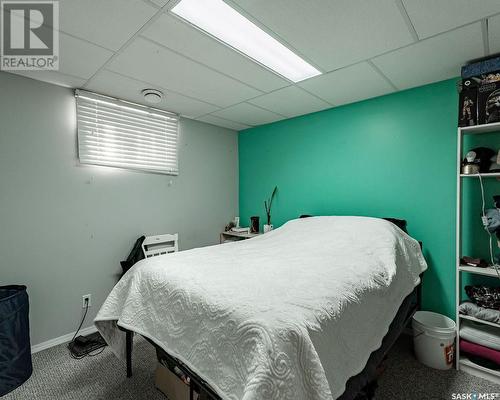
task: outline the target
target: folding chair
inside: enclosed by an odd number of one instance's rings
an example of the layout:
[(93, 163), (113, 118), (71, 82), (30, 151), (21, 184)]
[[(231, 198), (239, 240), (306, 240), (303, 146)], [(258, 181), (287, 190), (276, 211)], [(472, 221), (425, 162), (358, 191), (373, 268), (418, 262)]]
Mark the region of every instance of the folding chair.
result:
[(149, 236), (145, 238), (142, 244), (142, 248), (145, 258), (149, 258), (152, 257), (166, 254), (178, 251), (178, 233), (174, 234), (166, 234), (153, 236)]

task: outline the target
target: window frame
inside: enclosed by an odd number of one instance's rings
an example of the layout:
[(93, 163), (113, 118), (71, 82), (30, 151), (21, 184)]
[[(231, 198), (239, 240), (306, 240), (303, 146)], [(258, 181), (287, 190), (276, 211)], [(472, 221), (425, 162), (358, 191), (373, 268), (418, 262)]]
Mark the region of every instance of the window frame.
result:
[[(77, 129), (77, 147), (79, 163), (83, 165), (94, 165), (175, 176), (179, 175), (179, 152), (180, 118), (178, 114), (112, 97), (80, 89), (76, 89), (75, 94)], [(88, 131), (93, 123), (87, 121), (91, 118), (80, 113), (83, 108), (88, 108), (91, 103), (97, 107), (102, 104), (101, 110), (95, 112), (103, 112), (103, 108), (129, 110), (131, 114), (125, 117), (117, 111), (115, 115), (111, 115), (113, 111), (106, 111), (117, 125), (127, 126), (124, 128), (117, 128), (133, 131), (129, 126), (145, 124), (144, 130), (153, 131), (152, 135), (165, 134), (165, 145), (154, 148), (154, 139), (148, 138), (144, 146), (151, 148), (151, 153), (137, 156), (137, 165), (133, 165), (134, 157), (127, 154), (122, 158), (123, 161), (111, 160), (112, 156), (105, 160), (105, 156), (91, 155), (90, 147), (94, 147), (93, 153), (109, 151), (111, 147), (104, 146), (95, 150), (96, 144), (89, 145), (89, 139), (97, 140)], [(148, 159), (152, 153), (159, 153), (165, 150), (165, 157), (174, 159), (165, 163), (165, 168), (155, 166), (147, 167)], [(117, 159), (124, 153), (141, 152), (135, 149), (131, 143), (124, 144), (120, 143), (123, 147), (118, 151), (122, 154), (114, 155)], [(166, 120), (163, 133), (161, 128), (154, 132), (153, 124), (162, 125), (162, 119)], [(123, 136), (129, 134), (118, 131), (115, 135), (118, 140), (123, 140)], [(141, 121), (139, 115), (147, 112), (148, 117)], [(101, 135), (104, 128), (98, 127), (97, 135)], [(97, 119), (96, 124), (103, 125), (103, 119)], [(157, 117), (158, 121), (150, 122)], [(139, 122), (128, 122), (134, 119)], [(136, 137), (140, 134), (145, 132), (137, 132)], [(147, 127), (148, 121), (151, 125)], [(158, 140), (163, 141), (163, 137)], [(143, 164), (139, 165), (142, 160)]]

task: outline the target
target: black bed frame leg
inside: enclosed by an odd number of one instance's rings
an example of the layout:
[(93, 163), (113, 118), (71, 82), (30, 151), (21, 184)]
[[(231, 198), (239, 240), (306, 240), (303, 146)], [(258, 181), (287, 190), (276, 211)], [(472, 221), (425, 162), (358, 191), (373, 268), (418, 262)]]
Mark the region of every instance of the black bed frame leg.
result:
[(133, 377), (132, 376), (132, 358), (133, 338), (133, 332), (128, 330), (126, 332), (126, 358), (127, 378)]

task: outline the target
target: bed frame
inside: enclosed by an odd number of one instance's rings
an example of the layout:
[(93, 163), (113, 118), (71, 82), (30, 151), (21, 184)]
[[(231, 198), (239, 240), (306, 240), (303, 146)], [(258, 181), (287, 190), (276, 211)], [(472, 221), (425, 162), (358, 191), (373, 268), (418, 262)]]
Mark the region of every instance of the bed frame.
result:
[[(198, 392), (201, 400), (221, 400), (221, 398), (205, 381), (192, 371), (182, 362), (169, 354), (159, 346), (147, 337), (143, 337), (156, 348), (157, 357), (165, 360), (171, 365), (175, 365), (184, 374), (190, 378), (190, 400), (194, 400), (194, 391)], [(420, 284), (413, 290), (416, 294), (416, 304), (409, 309), (402, 325), (401, 331), (396, 335), (396, 339), (411, 320), (416, 311), (421, 310), (422, 290), (422, 285), (423, 273), (420, 276)], [(134, 332), (120, 327), (118, 328), (126, 333), (126, 374), (127, 378), (132, 377), (132, 363), (133, 341)], [(366, 385), (353, 400), (372, 400), (375, 395), (375, 391), (377, 387), (377, 374), (374, 374)], [(386, 350), (383, 355), (384, 357), (392, 346), (393, 342)], [(387, 220), (394, 223), (401, 228), (401, 226), (390, 219)], [(419, 242), (421, 249), (422, 247), (422, 242)], [(310, 217), (305, 215), (300, 218)], [(406, 228), (406, 220), (404, 224)], [(377, 351), (375, 350), (372, 355)]]
[[(170, 355), (148, 338), (144, 338), (155, 347), (158, 356), (165, 360), (171, 365), (175, 365), (184, 374), (189, 377), (191, 382), (190, 389), (190, 400), (194, 400), (194, 391), (199, 393), (201, 399), (212, 400), (221, 400), (221, 398), (205, 381), (192, 371), (183, 363)], [(126, 334), (126, 372), (128, 378), (132, 377), (132, 362), (133, 340), (134, 332), (121, 328)], [(354, 399), (359, 400), (370, 400), (374, 398), (376, 387), (377, 389), (377, 380), (378, 376), (372, 376), (368, 384), (362, 388), (360, 394)], [(415, 312), (421, 308), (421, 292), (422, 282), (415, 288), (417, 301), (416, 305), (409, 310), (401, 329), (407, 326), (411, 320)], [(383, 354), (385, 357), (392, 345)], [(401, 334), (400, 332), (397, 337)]]

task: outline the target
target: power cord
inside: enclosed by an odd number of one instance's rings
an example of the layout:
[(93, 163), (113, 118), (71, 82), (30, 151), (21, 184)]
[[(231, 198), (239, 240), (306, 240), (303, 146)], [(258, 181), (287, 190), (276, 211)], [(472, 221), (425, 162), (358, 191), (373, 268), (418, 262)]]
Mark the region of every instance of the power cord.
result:
[(70, 352), (71, 357), (75, 359), (81, 359), (85, 357), (85, 355), (79, 356), (74, 353), (73, 350), (75, 338), (76, 338), (85, 320), (86, 316), (88, 312), (89, 305), (88, 304), (88, 298), (85, 298), (85, 310), (84, 314), (76, 331), (73, 337), (69, 343), (68, 344), (68, 348)]
[(88, 312), (89, 306), (89, 299), (85, 297), (85, 311), (77, 330), (76, 331), (73, 337), (70, 342), (69, 342), (67, 347), (68, 347), (70, 354), (70, 356), (74, 359), (80, 360), (87, 356), (88, 356), (92, 357), (100, 354), (104, 351), (105, 347), (98, 349), (98, 352), (94, 353), (90, 353), (79, 355), (77, 355), (74, 351), (75, 338), (76, 338), (84, 322)]
[(478, 175), (480, 183), (482, 200), (482, 218), (483, 226), (489, 237), (489, 248), (490, 258), (491, 264), (494, 269), (495, 270), (498, 277), (500, 280), (499, 264), (495, 263), (493, 254), (492, 235), (487, 228), (488, 221), (486, 216), (485, 209), (485, 195), (483, 182), (482, 177), (483, 176), (479, 173)]

